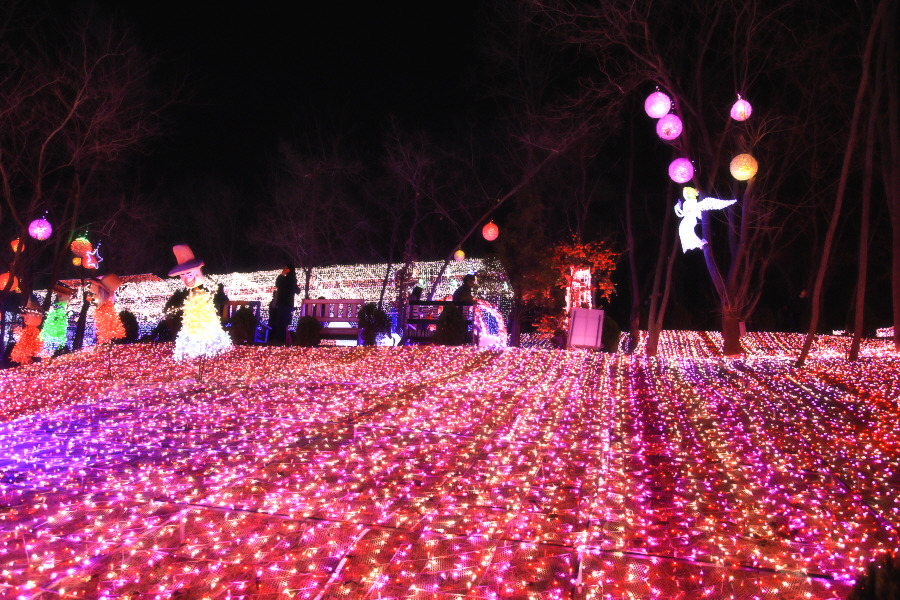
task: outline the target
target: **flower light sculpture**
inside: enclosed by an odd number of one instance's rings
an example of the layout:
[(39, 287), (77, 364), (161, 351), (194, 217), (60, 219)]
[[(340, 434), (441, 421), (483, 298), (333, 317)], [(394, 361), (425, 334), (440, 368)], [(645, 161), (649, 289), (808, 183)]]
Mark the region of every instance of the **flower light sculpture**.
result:
[(492, 222), (490, 222), (484, 226), (482, 230), (482, 234), (485, 240), (490, 241), (496, 240), (499, 234), (499, 229), (497, 225)]
[(665, 93), (657, 91), (647, 97), (644, 104), (644, 109), (647, 115), (652, 118), (658, 119), (669, 113), (672, 103), (670, 98)]
[(694, 175), (694, 169), (693, 165), (689, 159), (683, 157), (673, 160), (670, 164), (668, 170), (669, 175), (672, 180), (677, 183), (685, 183), (691, 180)]
[(758, 164), (755, 158), (751, 155), (747, 153), (743, 153), (734, 157), (730, 164), (730, 173), (737, 181), (747, 181), (756, 175), (758, 168)]

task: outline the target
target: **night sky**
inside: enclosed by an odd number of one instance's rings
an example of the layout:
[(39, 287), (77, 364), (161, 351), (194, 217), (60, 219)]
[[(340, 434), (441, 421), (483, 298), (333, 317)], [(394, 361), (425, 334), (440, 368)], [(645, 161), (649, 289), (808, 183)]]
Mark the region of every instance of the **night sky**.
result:
[(133, 24), (143, 48), (164, 60), (163, 77), (185, 76), (191, 96), (187, 103), (172, 110), (175, 132), (160, 143), (152, 161), (159, 176), (180, 171), (218, 171), (251, 173), (271, 156), (279, 137), (291, 138), (298, 131), (318, 128), (377, 143), (378, 133), (390, 114), (413, 126), (439, 127), (468, 102), (465, 81), (473, 56), (474, 2), (383, 3), (325, 2), (269, 3), (243, 3), (240, 9), (222, 3), (144, 2), (123, 6), (112, 0), (105, 0), (106, 8)]

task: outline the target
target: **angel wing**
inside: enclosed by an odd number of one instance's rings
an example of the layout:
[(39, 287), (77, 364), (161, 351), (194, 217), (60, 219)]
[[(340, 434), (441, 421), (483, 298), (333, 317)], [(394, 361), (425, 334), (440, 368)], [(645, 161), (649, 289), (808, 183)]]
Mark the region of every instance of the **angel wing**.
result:
[(701, 200), (697, 203), (697, 208), (701, 211), (721, 209), (736, 203), (736, 200), (725, 200), (708, 197)]

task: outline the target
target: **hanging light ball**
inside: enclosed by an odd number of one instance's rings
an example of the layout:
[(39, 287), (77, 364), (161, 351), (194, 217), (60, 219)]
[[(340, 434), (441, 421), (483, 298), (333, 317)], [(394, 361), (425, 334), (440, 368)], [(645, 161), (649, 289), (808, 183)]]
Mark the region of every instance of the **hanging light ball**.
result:
[(676, 139), (682, 132), (683, 128), (681, 119), (676, 114), (666, 114), (657, 122), (656, 131), (659, 137), (667, 141)]
[(460, 249), (458, 249), (454, 254), (454, 260), (458, 262), (464, 261), (465, 257), (465, 252)]
[(691, 180), (694, 175), (694, 167), (690, 160), (684, 157), (673, 160), (670, 164), (668, 170), (669, 175), (672, 180), (677, 183), (685, 183)]
[(81, 266), (82, 264), (82, 257), (78, 256), (76, 256), (72, 258), (72, 264), (77, 267)]
[(45, 218), (40, 218), (32, 221), (29, 225), (28, 229), (29, 235), (35, 239), (43, 241), (49, 238), (52, 233), (52, 226)]
[(78, 237), (71, 242), (70, 249), (77, 257), (84, 257), (89, 252), (93, 250), (92, 244), (84, 237)]
[(748, 119), (752, 112), (752, 107), (750, 103), (742, 98), (738, 94), (738, 99), (731, 108), (730, 113), (731, 118), (737, 121), (744, 121)]
[(25, 252), (24, 251), (24, 246), (18, 237), (10, 242), (10, 245), (14, 253), (19, 252), (21, 246), (21, 251)]
[[(0, 274), (0, 291), (5, 290), (9, 281), (10, 277), (10, 273), (6, 273)], [(12, 276), (12, 284), (9, 291), (18, 291), (18, 279), (14, 276)]]
[(730, 164), (730, 172), (735, 179), (739, 181), (746, 181), (752, 178), (757, 172), (758, 168), (758, 164), (755, 158), (751, 155), (747, 153), (743, 153), (734, 157)]
[(648, 96), (645, 101), (644, 108), (647, 115), (654, 119), (658, 119), (669, 113), (671, 106), (671, 100), (667, 95), (660, 91), (656, 91)]
[(496, 240), (499, 234), (499, 229), (497, 225), (492, 222), (487, 223), (482, 230), (482, 234), (485, 240), (490, 241)]

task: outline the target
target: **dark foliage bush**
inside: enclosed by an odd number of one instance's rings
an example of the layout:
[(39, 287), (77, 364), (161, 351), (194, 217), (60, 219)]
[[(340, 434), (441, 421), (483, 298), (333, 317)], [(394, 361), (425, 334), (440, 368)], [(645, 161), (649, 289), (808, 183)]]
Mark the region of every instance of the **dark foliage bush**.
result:
[(228, 331), (233, 343), (239, 345), (249, 345), (253, 343), (257, 326), (257, 320), (252, 310), (247, 307), (242, 307), (236, 311), (228, 321)]
[(390, 332), (392, 323), (390, 318), (385, 311), (373, 303), (366, 303), (360, 310), (358, 315), (359, 321), (360, 335), (363, 345), (371, 346), (375, 345), (378, 334), (386, 334)]
[(321, 335), (322, 327), (320, 322), (314, 316), (304, 316), (299, 319), (293, 339), (294, 345), (305, 347), (314, 347), (319, 346), (321, 339)]
[(444, 307), (438, 319), (435, 334), (433, 340), (435, 344), (442, 345), (459, 346), (465, 344), (467, 340), (467, 324), (460, 309), (454, 305), (449, 305)]
[(846, 600), (900, 600), (900, 554), (892, 553), (886, 553), (868, 566), (866, 572), (858, 579)]
[(132, 343), (137, 341), (139, 336), (139, 325), (135, 315), (132, 312), (125, 310), (119, 312), (119, 316), (125, 331), (125, 337), (114, 341), (117, 343)]
[(621, 329), (617, 322), (607, 314), (604, 314), (602, 336), (601, 342), (603, 351), (610, 352), (616, 352), (621, 334)]

